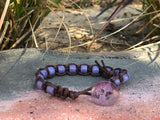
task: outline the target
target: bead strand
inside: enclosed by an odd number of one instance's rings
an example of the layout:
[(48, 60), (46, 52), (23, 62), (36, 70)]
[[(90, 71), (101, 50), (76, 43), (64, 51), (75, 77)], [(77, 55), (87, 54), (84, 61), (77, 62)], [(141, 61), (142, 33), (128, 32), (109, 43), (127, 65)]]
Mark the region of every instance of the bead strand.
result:
[[(73, 99), (77, 98), (79, 95), (83, 93), (84, 95), (84, 91), (88, 94), (86, 90), (78, 92), (74, 91), (70, 91), (68, 88), (64, 88), (60, 86), (52, 84), (52, 83), (44, 79), (54, 77), (55, 75), (62, 76), (67, 74), (72, 76), (73, 75), (77, 75), (77, 74), (86, 76), (84, 75), (100, 76), (104, 77), (108, 79), (116, 85), (119, 86), (120, 84), (125, 82), (128, 81), (129, 77), (129, 75), (125, 69), (117, 68), (113, 69), (112, 67), (103, 65), (105, 64), (103, 62), (102, 60), (103, 66), (100, 66), (98, 62), (96, 60), (96, 65), (94, 65), (82, 64), (78, 65), (74, 63), (70, 63), (66, 65), (62, 64), (54, 65), (48, 65), (44, 68), (40, 68), (35, 75), (34, 79), (34, 83), (38, 89), (44, 90), (46, 92), (54, 96), (60, 97), (64, 99), (68, 97), (72, 98)], [(92, 89), (90, 88), (91, 89), (86, 89), (88, 90)]]

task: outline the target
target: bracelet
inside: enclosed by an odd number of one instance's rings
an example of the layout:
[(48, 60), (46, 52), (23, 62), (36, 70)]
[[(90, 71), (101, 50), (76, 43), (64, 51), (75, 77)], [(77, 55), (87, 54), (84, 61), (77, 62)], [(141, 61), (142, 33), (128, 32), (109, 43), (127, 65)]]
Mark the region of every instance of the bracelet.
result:
[[(40, 68), (35, 74), (34, 79), (34, 83), (37, 88), (41, 90), (45, 90), (43, 91), (50, 94), (53, 96), (59, 97), (63, 99), (65, 99), (68, 97), (74, 100), (74, 99), (78, 98), (79, 95), (87, 95), (92, 96), (92, 101), (97, 104), (105, 106), (112, 105), (116, 102), (119, 95), (119, 85), (129, 80), (130, 77), (126, 69), (116, 68), (115, 69), (109, 66), (106, 66), (103, 61), (104, 60), (101, 60), (102, 64), (102, 66), (95, 60), (96, 65), (92, 65), (82, 64), (78, 65), (73, 63), (70, 63), (66, 65), (62, 64), (55, 65), (48, 65), (44, 68)], [(62, 76), (67, 74), (71, 76), (76, 75), (78, 75), (77, 74), (85, 76), (88, 75), (97, 76), (101, 76), (108, 80), (98, 82), (94, 85), (93, 86), (81, 91), (74, 91), (70, 90), (67, 88), (62, 87), (59, 85), (52, 84), (52, 83), (46, 80), (46, 78), (51, 78), (55, 76), (55, 75)]]

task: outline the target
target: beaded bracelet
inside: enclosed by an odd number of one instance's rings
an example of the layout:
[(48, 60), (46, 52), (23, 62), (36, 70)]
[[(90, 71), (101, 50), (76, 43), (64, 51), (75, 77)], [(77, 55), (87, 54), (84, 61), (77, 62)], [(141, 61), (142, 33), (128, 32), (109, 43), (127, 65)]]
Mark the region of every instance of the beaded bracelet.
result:
[[(66, 65), (62, 64), (54, 65), (48, 65), (44, 68), (40, 68), (36, 73), (34, 79), (34, 83), (38, 89), (44, 90), (45, 92), (50, 94), (53, 96), (59, 97), (63, 99), (65, 99), (68, 97), (74, 100), (75, 99), (80, 95), (88, 95), (92, 96), (92, 101), (97, 104), (106, 106), (114, 104), (116, 102), (119, 95), (119, 85), (129, 80), (129, 75), (127, 72), (127, 70), (119, 68), (113, 68), (104, 64), (103, 60), (101, 60), (103, 66), (101, 66), (96, 60), (95, 63), (97, 64), (93, 65), (81, 64), (79, 65), (72, 63)], [(105, 81), (103, 81), (99, 82), (94, 85), (93, 86), (81, 91), (74, 91), (67, 89), (69, 88), (64, 88), (59, 85), (52, 84), (52, 83), (44, 79), (54, 77), (55, 75), (62, 76), (67, 74), (70, 75), (70, 76), (79, 74), (80, 75), (84, 75), (101, 76), (109, 80)]]

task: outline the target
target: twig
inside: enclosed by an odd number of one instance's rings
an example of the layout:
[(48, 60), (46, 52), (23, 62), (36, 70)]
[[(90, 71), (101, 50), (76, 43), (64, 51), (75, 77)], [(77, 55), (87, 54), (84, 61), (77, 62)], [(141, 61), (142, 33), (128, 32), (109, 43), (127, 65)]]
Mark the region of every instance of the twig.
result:
[(129, 26), (140, 18), (149, 8), (148, 6), (148, 8), (134, 19), (129, 23), (123, 27), (116, 31), (110, 34), (97, 39), (95, 40), (99, 40), (106, 39), (106, 38), (111, 36), (123, 30)]
[(3, 12), (1, 16), (0, 23), (0, 29), (1, 31), (2, 24), (3, 24), (6, 13), (10, 2), (10, 0), (6, 0), (6, 2), (5, 6), (3, 10)]
[(63, 11), (63, 16), (60, 22), (60, 24), (58, 28), (57, 32), (54, 39), (56, 40), (57, 37), (62, 27), (64, 20), (64, 13)]
[(92, 18), (92, 20), (95, 20), (96, 19), (101, 15), (107, 10), (112, 7), (113, 7), (113, 5), (117, 0), (112, 1), (114, 2), (109, 2), (106, 8), (102, 10), (99, 14)]
[(41, 58), (41, 62), (43, 60), (45, 55), (48, 51), (50, 47), (48, 47), (48, 42), (46, 38), (45, 37), (46, 49)]
[(139, 30), (135, 33), (138, 33), (140, 32), (145, 28), (151, 23), (152, 23), (152, 21), (158, 17), (160, 17), (160, 13), (156, 15), (148, 22)]
[(29, 11), (26, 15), (22, 17), (17, 20), (14, 21), (17, 22), (18, 22), (22, 20), (35, 11), (36, 10), (32, 10), (30, 11)]
[[(10, 48), (11, 49), (16, 48), (20, 43), (24, 41), (30, 37), (31, 34), (32, 36), (32, 30), (30, 29), (22, 35)], [(37, 29), (40, 23), (40, 21), (41, 20), (37, 19), (38, 23), (37, 21), (37, 25), (36, 23), (34, 27), (33, 27), (35, 31)]]
[(9, 23), (7, 20), (4, 28), (4, 29), (0, 38), (0, 46), (2, 42), (3, 40), (4, 36), (6, 33)]
[(29, 19), (29, 23), (31, 28), (32, 34), (32, 36), (34, 40), (36, 48), (39, 48), (37, 42), (34, 32), (34, 28), (32, 26), (30, 19), (28, 18)]
[(11, 49), (16, 47), (29, 33), (31, 33), (32, 30), (30, 29), (20, 37), (10, 48)]
[[(62, 0), (62, 4), (66, 7), (70, 7), (73, 3), (71, 4), (64, 2), (66, 1), (63, 2)], [(73, 2), (76, 3), (82, 0), (77, 0)]]
[(8, 44), (10, 40), (10, 38), (12, 34), (13, 29), (12, 25), (14, 24), (12, 22), (11, 19), (9, 24), (10, 26), (9, 30), (8, 35), (1, 48), (2, 51)]
[(160, 25), (154, 24), (152, 25), (155, 26), (155, 27), (160, 28)]
[(112, 20), (113, 19), (114, 19), (117, 14), (125, 7), (131, 2), (134, 0), (128, 0), (125, 4), (125, 2), (126, 1), (122, 0), (114, 11), (110, 16), (104, 26), (101, 28), (93, 39), (91, 44), (88, 46), (87, 51), (88, 53), (90, 49), (90, 48), (95, 41), (98, 37), (109, 24)]
[[(153, 28), (155, 29), (151, 29), (153, 30), (151, 31), (144, 37), (142, 41), (126, 49), (129, 50), (130, 50), (140, 45), (145, 42), (146, 42), (146, 40), (145, 39), (153, 33), (157, 28)], [(151, 39), (147, 39), (147, 41), (150, 40)]]
[(24, 31), (24, 29), (27, 27), (25, 26), (29, 24), (27, 24), (29, 20), (29, 19), (28, 17), (25, 21), (24, 19), (24, 23), (23, 26), (22, 26), (20, 31), (18, 35), (19, 36), (21, 36)]
[[(152, 43), (138, 47), (137, 47), (133, 49), (140, 49), (148, 47), (155, 45), (160, 44), (160, 41), (157, 42), (153, 43)], [(156, 39), (160, 39), (160, 35), (156, 35), (158, 36), (154, 36), (150, 38), (145, 40), (146, 41), (148, 41)]]

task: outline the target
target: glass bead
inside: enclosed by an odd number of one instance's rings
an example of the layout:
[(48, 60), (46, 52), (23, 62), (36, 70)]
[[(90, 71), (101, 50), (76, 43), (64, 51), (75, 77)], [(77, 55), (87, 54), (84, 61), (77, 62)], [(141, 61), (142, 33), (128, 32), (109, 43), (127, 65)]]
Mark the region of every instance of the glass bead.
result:
[(44, 79), (44, 76), (42, 74), (38, 74), (38, 77), (42, 77), (40, 78)]
[(117, 86), (113, 83), (109, 81), (102, 81), (100, 82), (99, 82), (93, 86), (91, 91), (92, 101), (96, 104), (103, 106), (108, 106), (112, 105), (118, 100), (119, 94), (119, 90)]
[(123, 83), (129, 80), (130, 77), (128, 73), (126, 74), (124, 74), (123, 77), (123, 82), (121, 83)]
[(58, 68), (58, 73), (64, 73), (65, 71), (65, 67), (63, 65), (59, 65)]
[(46, 78), (48, 74), (46, 70), (41, 70), (39, 71), (43, 74), (44, 78)]
[(37, 81), (37, 88), (43, 90), (43, 83), (41, 81)]
[(69, 65), (69, 72), (72, 73), (76, 73), (76, 65)]
[(116, 75), (118, 75), (120, 70), (116, 70), (114, 71)]
[(81, 70), (80, 68), (81, 73), (87, 73), (87, 65), (81, 65)]
[(117, 79), (113, 82), (117, 85), (120, 85), (120, 79)]
[(107, 67), (106, 70), (111, 71), (111, 68)]
[(52, 95), (54, 95), (54, 88), (50, 86), (47, 86), (46, 91), (48, 93)]
[(92, 69), (92, 73), (94, 74), (98, 74), (99, 72), (99, 67), (97, 66), (93, 66)]
[(49, 67), (47, 68), (49, 72), (49, 75), (54, 75), (55, 73), (55, 68), (53, 67)]

